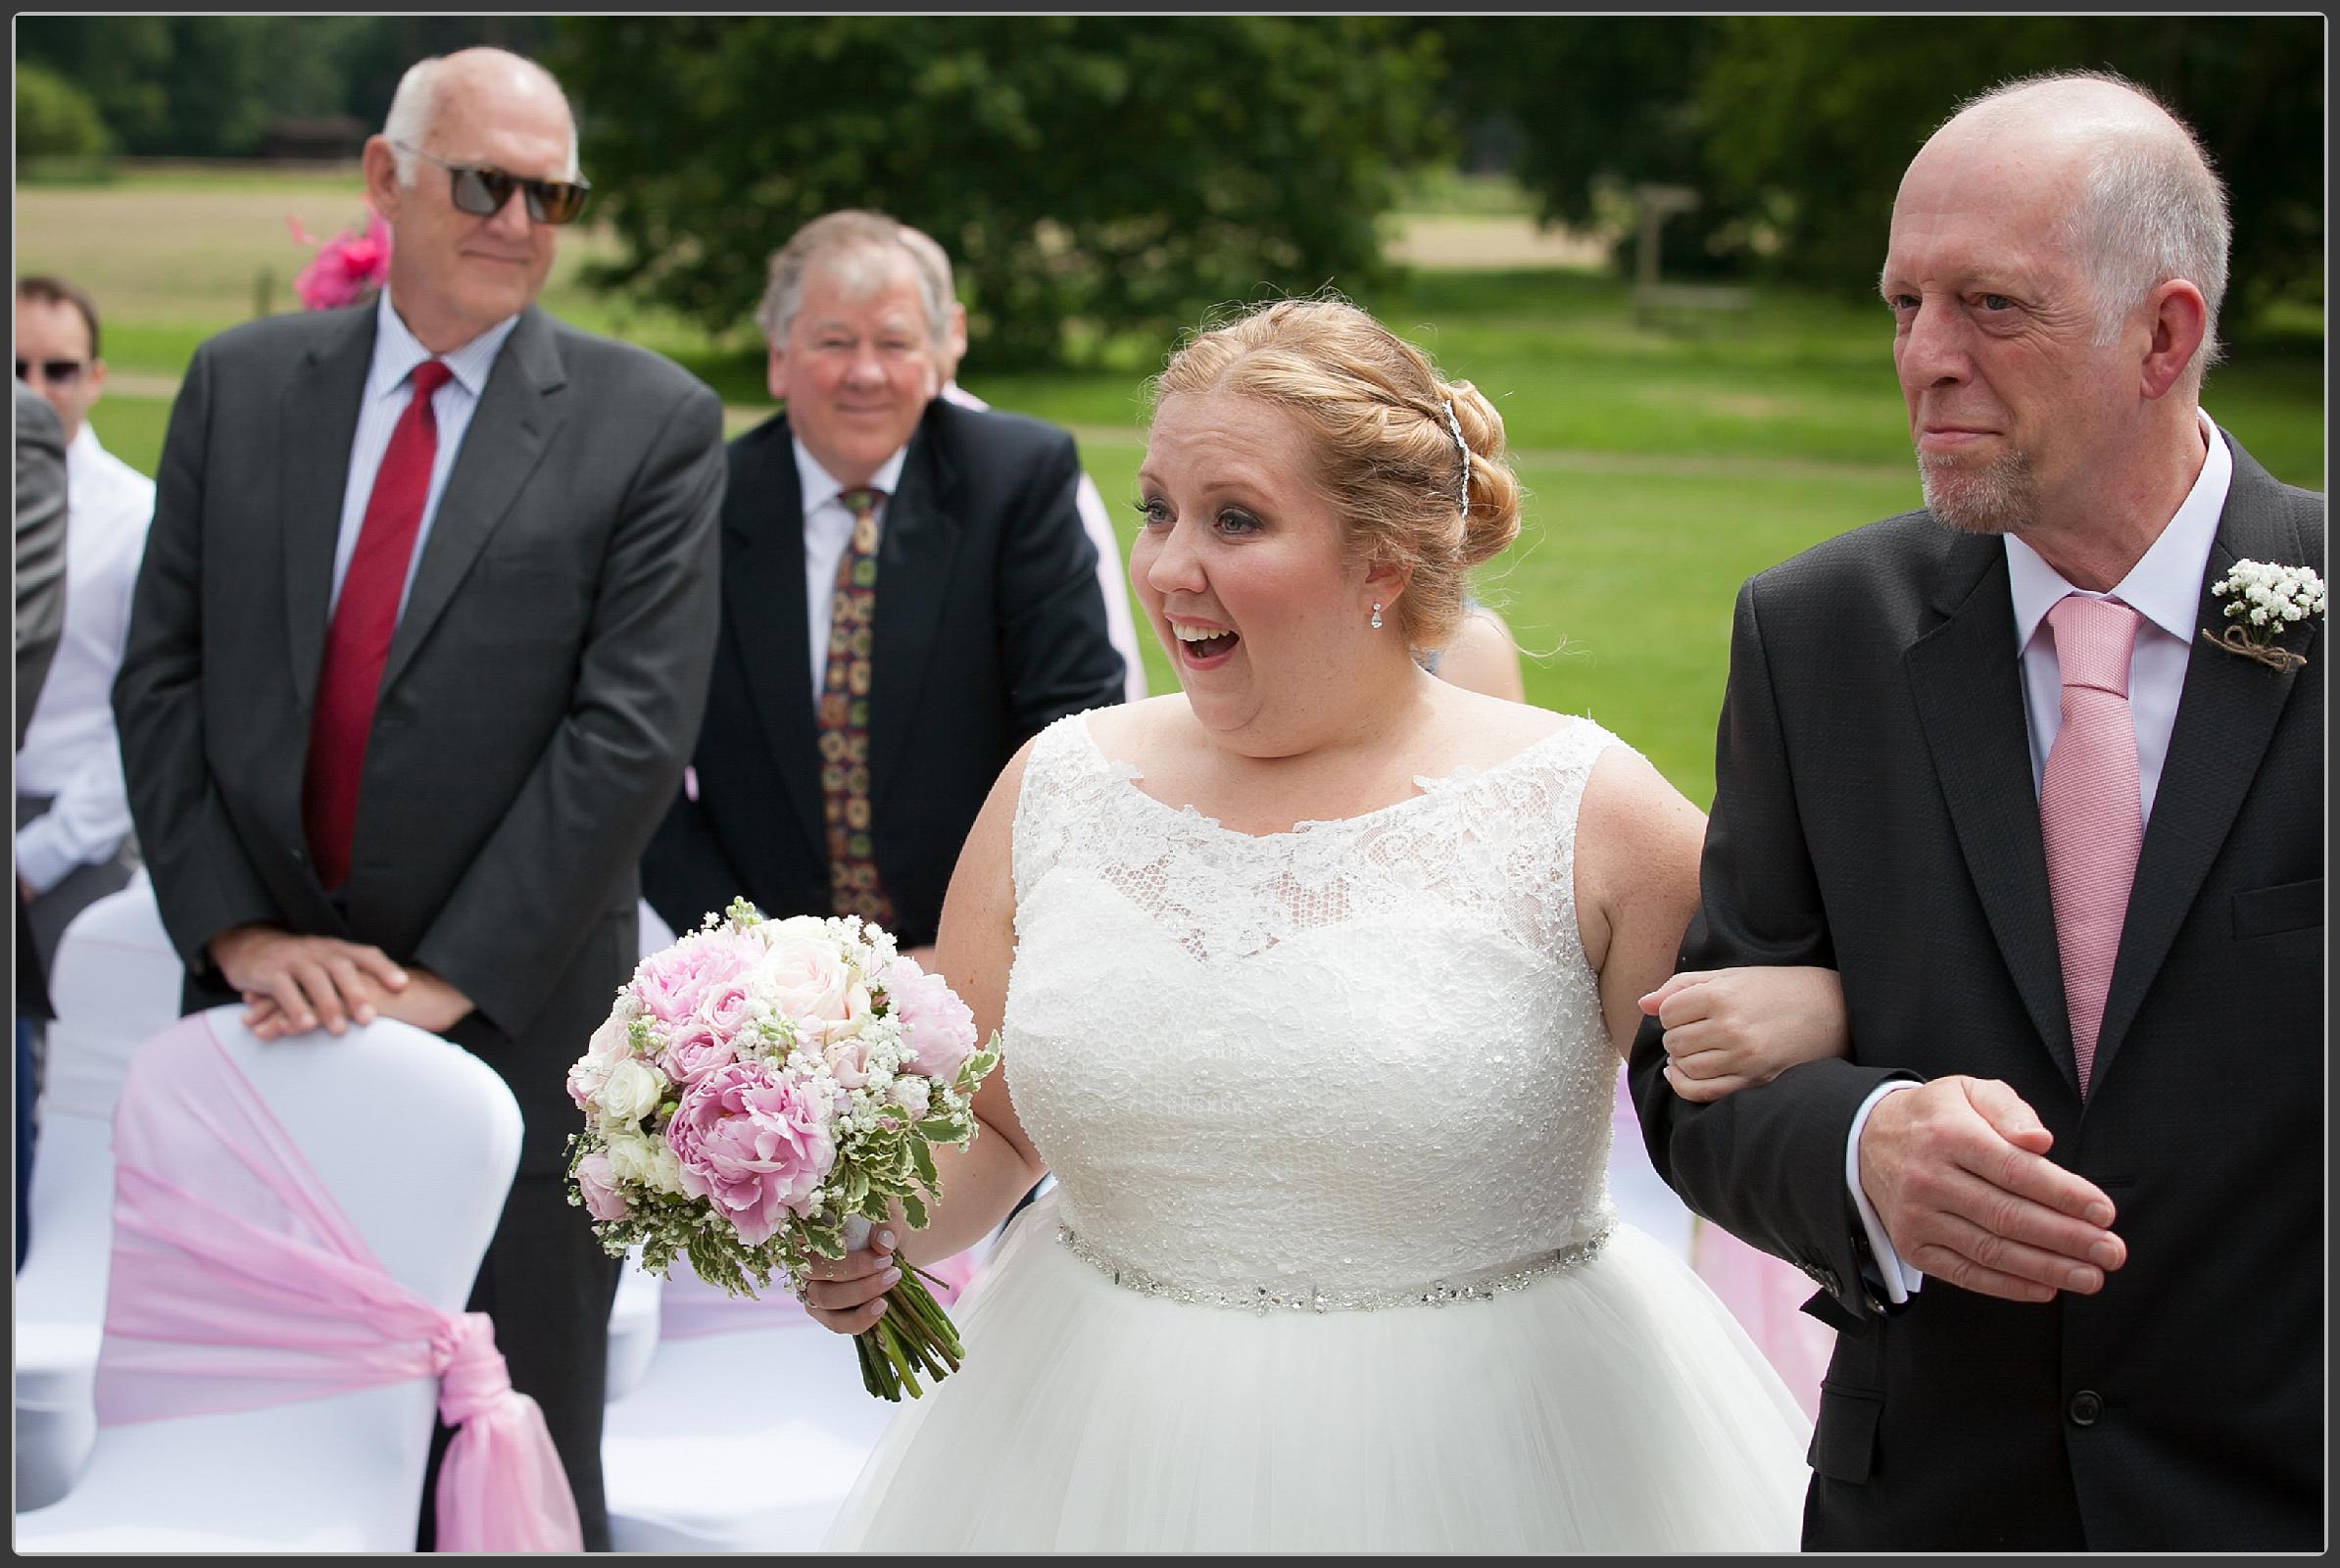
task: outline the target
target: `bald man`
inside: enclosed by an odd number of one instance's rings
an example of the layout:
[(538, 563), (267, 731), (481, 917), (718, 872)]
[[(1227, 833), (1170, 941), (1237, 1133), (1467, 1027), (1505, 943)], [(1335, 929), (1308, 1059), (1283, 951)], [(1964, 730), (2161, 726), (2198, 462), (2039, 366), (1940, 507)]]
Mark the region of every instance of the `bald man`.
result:
[(2239, 561), (2323, 565), (2323, 498), (2276, 482), (2198, 404), (2227, 270), (2225, 196), (2189, 130), (2134, 84), (2096, 74), (2025, 79), (1968, 104), (1925, 144), (1900, 184), (1881, 281), (1926, 505), (1825, 544), (1749, 581), (1739, 594), (1698, 912), (1682, 965), (1833, 964), (1849, 1009), (1850, 1057), (1812, 1062), (1705, 1105), (1669, 1087), (1665, 1010), (1642, 1030), (1630, 1070), (1653, 1161), (1693, 1208), (1806, 1270), (1839, 1334), (1815, 1427), (1805, 1546), (1849, 1550), (2314, 1549), (2323, 1535), (2323, 689), (2320, 616), (2287, 628), (2261, 660), (2204, 634), (2229, 625), (2214, 588)]
[(588, 1548), (608, 1545), (600, 1458), (607, 1326), (618, 1269), (566, 1198), (563, 1142), (580, 1125), (562, 1079), (638, 956), (638, 857), (679, 781), (707, 691), (717, 615), (715, 532), (724, 481), (718, 399), (669, 361), (559, 323), (536, 307), (561, 225), (582, 206), (573, 120), (557, 82), (530, 61), (486, 48), (422, 62), (408, 73), (362, 159), (368, 197), (396, 237), (386, 289), (372, 306), (258, 319), (199, 348), (172, 412), (115, 704), (134, 816), (164, 919), (188, 967), (187, 1007), (238, 1002), (264, 1038), (396, 1017), (455, 1040), (502, 1073), (525, 1117), (520, 1162), (469, 1304), (489, 1314), (514, 1386), (542, 1405), (573, 1489)]

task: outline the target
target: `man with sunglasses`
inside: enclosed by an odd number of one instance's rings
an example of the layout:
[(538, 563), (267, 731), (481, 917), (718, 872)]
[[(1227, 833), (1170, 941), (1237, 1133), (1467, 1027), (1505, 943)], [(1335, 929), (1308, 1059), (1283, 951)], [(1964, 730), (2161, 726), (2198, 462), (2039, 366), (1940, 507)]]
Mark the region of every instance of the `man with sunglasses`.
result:
[(67, 924), (85, 906), (125, 884), (135, 863), (130, 817), (110, 696), (127, 634), (131, 593), (154, 506), (155, 483), (104, 448), (88, 416), (105, 383), (97, 305), (85, 290), (65, 279), (36, 275), (20, 278), (16, 290), (16, 375), (56, 411), (65, 433), (68, 487), (67, 575), (71, 585), (63, 637), (17, 754), (15, 864), (33, 942), (45, 968)]
[(715, 527), (724, 480), (718, 400), (660, 357), (572, 329), (535, 308), (561, 225), (581, 207), (574, 125), (559, 84), (533, 62), (479, 48), (414, 66), (363, 155), (367, 195), (394, 236), (387, 287), (371, 306), (257, 320), (213, 338), (194, 355), (166, 440), (157, 512), (116, 699), (134, 812), (166, 924), (189, 966), (188, 1006), (242, 1001), (256, 1032), (288, 1036), (394, 1016), (443, 1035), (489, 1061), (512, 1087), (526, 1118), (520, 1165), (469, 1303), (490, 1315), (514, 1387), (540, 1403), (566, 1469), (589, 1548), (609, 1545), (599, 1459), (607, 1327), (618, 1270), (565, 1196), (563, 1142), (578, 1123), (562, 1080), (638, 956), (637, 858), (680, 777), (705, 698), (717, 615)]

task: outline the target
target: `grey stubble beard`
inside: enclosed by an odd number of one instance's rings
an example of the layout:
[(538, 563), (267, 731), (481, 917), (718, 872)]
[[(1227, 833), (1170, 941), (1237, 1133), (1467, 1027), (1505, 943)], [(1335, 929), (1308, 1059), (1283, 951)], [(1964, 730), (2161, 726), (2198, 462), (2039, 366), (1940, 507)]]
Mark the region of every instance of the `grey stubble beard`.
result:
[(1987, 535), (2022, 534), (2035, 513), (2036, 484), (2026, 456), (2012, 450), (1977, 465), (1920, 453), (1918, 459), (1924, 503), (1937, 520), (1956, 531)]

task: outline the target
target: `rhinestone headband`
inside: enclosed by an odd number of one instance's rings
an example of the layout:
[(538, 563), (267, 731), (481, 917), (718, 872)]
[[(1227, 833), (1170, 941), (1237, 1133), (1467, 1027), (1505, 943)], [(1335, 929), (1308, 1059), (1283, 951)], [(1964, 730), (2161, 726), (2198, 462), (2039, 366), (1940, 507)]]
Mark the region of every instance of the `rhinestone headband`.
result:
[(1467, 518), (1469, 508), (1469, 493), (1471, 466), (1471, 453), (1459, 427), (1459, 422), (1451, 400), (1441, 400), (1450, 432), (1461, 456), (1462, 473), (1460, 493), (1461, 514)]

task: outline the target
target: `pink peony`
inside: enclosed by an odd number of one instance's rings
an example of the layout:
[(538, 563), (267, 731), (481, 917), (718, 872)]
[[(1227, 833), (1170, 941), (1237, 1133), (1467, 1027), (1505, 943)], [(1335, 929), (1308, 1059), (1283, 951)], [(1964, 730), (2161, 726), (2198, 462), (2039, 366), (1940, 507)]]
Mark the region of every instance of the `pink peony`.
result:
[(755, 1020), (752, 993), (746, 977), (742, 974), (710, 985), (703, 996), (697, 1013), (697, 1019), (717, 1036), (726, 1040), (734, 1040), (751, 1028)]
[(755, 957), (755, 945), (727, 933), (693, 935), (642, 961), (630, 986), (631, 993), (648, 1012), (666, 1025), (679, 1024), (693, 1017), (709, 988), (741, 973)]
[(387, 279), (392, 243), (391, 232), (368, 203), (366, 230), (361, 235), (347, 231), (328, 242), (320, 242), (308, 235), (296, 220), (287, 219), (297, 240), (317, 250), (317, 254), (294, 279), (293, 289), (308, 310), (334, 309), (370, 300)]
[(795, 1082), (783, 1080), (763, 1061), (741, 1061), (715, 1069), (688, 1088), (663, 1134), (678, 1162), (682, 1189), (687, 1196), (707, 1199), (749, 1247), (760, 1245), (776, 1233), (784, 1210), (801, 1216), (810, 1211), (813, 1197), (835, 1162), (836, 1149), (820, 1105)]
[(963, 1063), (975, 1053), (976, 1033), (972, 1012), (940, 975), (926, 974), (913, 960), (902, 956), (888, 967), (884, 986), (903, 1032), (906, 1064), (925, 1076), (947, 1083), (954, 1081)]
[(608, 1152), (597, 1150), (580, 1159), (575, 1173), (585, 1207), (596, 1221), (613, 1221), (625, 1218), (630, 1204), (618, 1186)]

